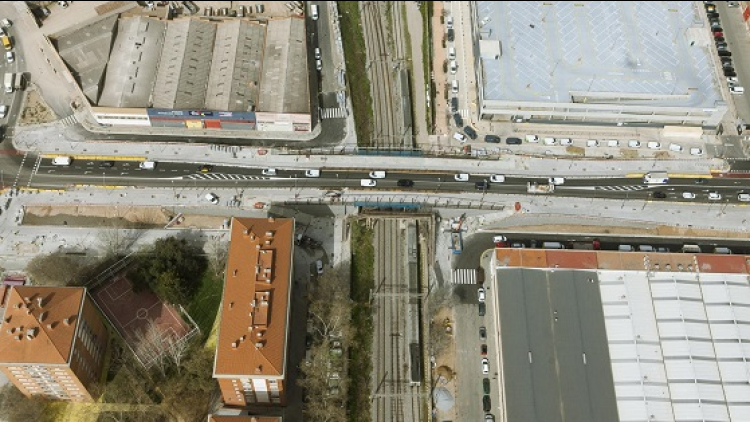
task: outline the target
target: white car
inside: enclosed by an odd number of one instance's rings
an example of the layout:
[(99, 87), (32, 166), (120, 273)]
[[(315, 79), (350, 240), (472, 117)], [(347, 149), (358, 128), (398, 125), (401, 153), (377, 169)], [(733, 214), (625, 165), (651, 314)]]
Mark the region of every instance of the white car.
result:
[(641, 145), (640, 141), (635, 140), (631, 140), (628, 142), (628, 146), (631, 148), (639, 148)]
[(321, 275), (323, 272), (323, 264), (322, 260), (317, 260), (316, 263), (316, 270), (318, 275)]
[(739, 81), (737, 77), (731, 76), (733, 77), (726, 77), (728, 84), (735, 84), (739, 83)]
[(0, 25), (5, 28), (12, 26), (12, 22), (6, 18), (4, 18), (0, 20)]
[(212, 193), (209, 193), (205, 195), (205, 199), (211, 203), (215, 205), (219, 203), (219, 198), (216, 194)]
[(14, 61), (14, 53), (9, 51), (7, 52), (6, 53), (6, 61), (9, 63), (13, 63)]
[(361, 179), (360, 182), (360, 186), (363, 187), (375, 187), (378, 185), (377, 184), (376, 180), (370, 179)]
[(565, 178), (559, 177), (552, 177), (548, 179), (548, 181), (549, 183), (555, 185), (563, 185), (565, 182)]
[(489, 374), (489, 361), (487, 358), (483, 358), (481, 362), (482, 364), (482, 373), (485, 375)]
[(316, 47), (314, 50), (314, 57), (316, 60), (320, 60), (321, 58), (321, 53), (320, 48)]
[(7, 105), (0, 105), (0, 118), (4, 118), (6, 116), (8, 107)]
[(539, 141), (539, 137), (536, 135), (526, 135), (525, 138), (526, 141), (530, 143), (538, 143)]
[(466, 136), (463, 134), (458, 132), (454, 132), (453, 138), (457, 140), (457, 141), (461, 143), (465, 143), (466, 141)]
[(262, 170), (262, 175), (267, 176), (276, 176), (277, 174), (277, 170), (274, 168), (268, 168)]
[(493, 183), (503, 183), (505, 180), (505, 176), (503, 175), (494, 174), (496, 175), (491, 175), (489, 180)]
[(661, 148), (661, 144), (658, 142), (653, 141), (647, 143), (647, 147), (650, 149), (659, 149)]
[(608, 140), (607, 142), (607, 146), (610, 147), (618, 147), (619, 145), (619, 141), (617, 140)]
[(702, 156), (704, 153), (702, 149), (697, 147), (695, 147), (690, 149), (690, 154), (696, 156)]
[(720, 194), (717, 192), (709, 192), (708, 195), (708, 199), (711, 200), (721, 200), (722, 198), (721, 194)]
[(544, 138), (544, 144), (547, 145), (555, 145), (556, 143), (556, 139), (554, 138)]
[(372, 179), (382, 179), (386, 178), (386, 172), (384, 171), (372, 171), (369, 173), (369, 177)]
[(470, 175), (465, 173), (454, 174), (454, 180), (457, 181), (461, 182), (465, 182), (469, 181), (469, 179)]
[(687, 199), (695, 199), (696, 197), (696, 195), (694, 193), (690, 192), (683, 192), (682, 194), (682, 198)]
[(485, 302), (486, 296), (484, 288), (479, 288), (478, 291), (478, 300), (481, 304), (481, 302)]
[(321, 171), (316, 169), (311, 169), (313, 170), (306, 170), (305, 172), (305, 176), (309, 178), (316, 178), (320, 177), (321, 173)]
[(568, 146), (572, 145), (572, 140), (568, 138), (562, 138), (564, 139), (560, 139), (560, 145), (564, 146)]
[(504, 236), (500, 235), (495, 235), (497, 236), (493, 236), (493, 243), (495, 244), (508, 241), (506, 240), (508, 239)]
[(588, 140), (586, 144), (588, 148), (589, 147), (598, 147), (599, 145), (599, 141), (597, 140)]
[(452, 60), (450, 63), (450, 73), (452, 74), (456, 74), (457, 72), (457, 64), (455, 60)]

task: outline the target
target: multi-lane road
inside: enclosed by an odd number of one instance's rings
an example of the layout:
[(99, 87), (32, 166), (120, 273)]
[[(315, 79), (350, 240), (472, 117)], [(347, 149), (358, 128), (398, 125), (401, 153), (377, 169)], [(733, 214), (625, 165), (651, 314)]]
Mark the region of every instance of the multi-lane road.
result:
[[(262, 175), (263, 169), (214, 165), (209, 172), (200, 172), (200, 164), (159, 162), (155, 170), (141, 170), (137, 161), (114, 161), (113, 167), (101, 167), (101, 161), (80, 159), (74, 160), (71, 166), (53, 166), (49, 158), (38, 159), (28, 158), (23, 166), (28, 169), (16, 179), (16, 174), (4, 172), (0, 183), (6, 186), (41, 188), (64, 188), (76, 185), (160, 187), (266, 187), (339, 189), (346, 188), (378, 191), (421, 192), (479, 192), (485, 195), (508, 194), (527, 194), (527, 183), (548, 183), (547, 177), (506, 177), (503, 183), (490, 183), (487, 190), (478, 189), (477, 183), (490, 180), (491, 174), (485, 173), (470, 174), (468, 180), (456, 181), (454, 172), (410, 171), (388, 172), (386, 178), (376, 179), (377, 185), (373, 187), (361, 187), (361, 180), (369, 178), (370, 170), (346, 168), (323, 168), (318, 178), (306, 177), (304, 169), (276, 169), (276, 176)], [(567, 178), (563, 184), (556, 186), (555, 193), (537, 196), (544, 197), (575, 197), (689, 202), (694, 203), (736, 203), (738, 193), (750, 193), (750, 183), (743, 179), (721, 178), (671, 178), (666, 185), (645, 185), (639, 177), (614, 178)], [(721, 194), (720, 200), (709, 200), (709, 191)], [(411, 187), (398, 186), (403, 179), (414, 183)], [(695, 194), (694, 198), (683, 198), (684, 193)]]

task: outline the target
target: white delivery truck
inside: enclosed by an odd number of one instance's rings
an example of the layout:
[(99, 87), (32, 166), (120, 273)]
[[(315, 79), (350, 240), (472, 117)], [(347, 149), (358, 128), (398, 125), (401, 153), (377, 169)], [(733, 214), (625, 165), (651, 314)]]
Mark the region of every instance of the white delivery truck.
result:
[(654, 172), (650, 173), (646, 173), (644, 176), (643, 181), (644, 184), (667, 184), (669, 179), (667, 172)]
[(527, 185), (527, 192), (533, 194), (548, 194), (553, 193), (555, 189), (555, 185), (551, 183), (549, 184), (541, 184), (529, 182)]
[(15, 74), (13, 73), (6, 73), (4, 79), (4, 84), (5, 92), (8, 93), (12, 93), (14, 89)]

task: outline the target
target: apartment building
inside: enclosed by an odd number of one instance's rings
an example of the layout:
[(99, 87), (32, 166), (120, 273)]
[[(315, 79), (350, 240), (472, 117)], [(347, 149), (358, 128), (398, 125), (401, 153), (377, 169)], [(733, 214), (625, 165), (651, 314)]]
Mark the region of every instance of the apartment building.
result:
[(291, 290), (294, 224), (294, 219), (280, 219), (235, 218), (232, 222), (231, 237), (221, 310), (217, 347), (214, 365), (213, 377), (218, 380), (225, 405), (241, 407), (250, 404), (284, 404), (284, 398), (288, 337), (289, 303)]
[(100, 379), (109, 336), (101, 315), (83, 287), (14, 286), (9, 290), (0, 333), (0, 369), (19, 390), (27, 396), (38, 395), (50, 399), (84, 402), (93, 401), (94, 397), (89, 390), (93, 383)]

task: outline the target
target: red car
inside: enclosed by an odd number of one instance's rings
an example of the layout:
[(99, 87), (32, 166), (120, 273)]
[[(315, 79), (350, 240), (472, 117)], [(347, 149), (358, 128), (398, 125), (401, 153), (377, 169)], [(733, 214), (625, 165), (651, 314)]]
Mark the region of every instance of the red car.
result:
[(486, 344), (482, 344), (480, 348), (481, 352), (481, 355), (485, 356), (486, 354), (487, 356), (487, 346)]
[(715, 37), (723, 37), (723, 32), (714, 32), (713, 35)]

